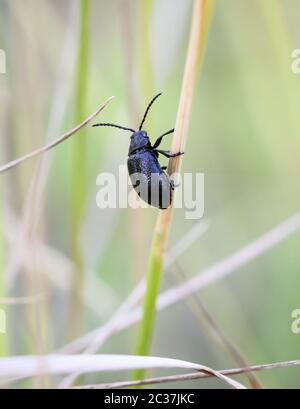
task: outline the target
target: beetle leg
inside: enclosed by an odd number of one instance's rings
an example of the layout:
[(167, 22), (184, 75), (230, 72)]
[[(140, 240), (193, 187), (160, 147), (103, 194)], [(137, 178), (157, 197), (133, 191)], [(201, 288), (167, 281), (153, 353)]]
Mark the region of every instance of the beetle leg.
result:
[(167, 170), (167, 166), (162, 166), (161, 169), (163, 170)]
[(173, 190), (181, 185), (180, 184), (180, 183), (175, 184), (174, 180), (170, 180), (171, 189)]
[(171, 129), (171, 130), (166, 132), (162, 135), (159, 137), (158, 137), (153, 146), (154, 150), (155, 149), (161, 144), (163, 137), (172, 133), (176, 130), (175, 129)]
[(156, 149), (156, 153), (157, 152), (168, 158), (173, 158), (184, 154), (184, 152), (178, 152), (173, 154), (169, 151), (161, 150)]

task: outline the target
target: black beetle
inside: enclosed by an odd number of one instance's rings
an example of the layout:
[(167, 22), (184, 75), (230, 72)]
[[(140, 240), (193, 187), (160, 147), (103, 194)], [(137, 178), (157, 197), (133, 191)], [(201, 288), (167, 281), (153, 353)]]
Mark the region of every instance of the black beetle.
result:
[(132, 184), (140, 197), (146, 202), (152, 206), (162, 209), (166, 209), (171, 205), (172, 197), (172, 190), (174, 190), (174, 183), (164, 171), (168, 167), (161, 167), (158, 159), (159, 153), (167, 158), (171, 158), (184, 154), (180, 152), (172, 154), (168, 151), (157, 149), (162, 141), (163, 137), (174, 132), (173, 128), (160, 136), (152, 146), (147, 133), (148, 132), (142, 130), (145, 121), (149, 111), (153, 103), (161, 94), (160, 92), (152, 99), (147, 108), (138, 131), (133, 129), (109, 123), (102, 123), (94, 124), (93, 127), (102, 126), (109, 126), (114, 127), (132, 132), (128, 155), (127, 167)]

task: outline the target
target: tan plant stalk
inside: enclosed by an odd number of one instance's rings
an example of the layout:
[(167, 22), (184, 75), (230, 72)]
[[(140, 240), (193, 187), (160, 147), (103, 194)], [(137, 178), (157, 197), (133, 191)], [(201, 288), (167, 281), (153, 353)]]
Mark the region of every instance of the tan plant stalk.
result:
[[(193, 96), (196, 85), (198, 75), (203, 58), (206, 39), (209, 24), (212, 11), (213, 0), (195, 0), (193, 10), (192, 23), (183, 79), (180, 99), (176, 122), (175, 132), (173, 138), (171, 151), (174, 152), (184, 151), (188, 134), (188, 130), (191, 112)], [(136, 354), (145, 355), (149, 352), (155, 317), (155, 309), (156, 299), (159, 291), (164, 259), (168, 242), (173, 210), (172, 205), (170, 208), (160, 211), (155, 228), (149, 260), (149, 264), (147, 278), (147, 286), (144, 304), (143, 317), (141, 323), (136, 350)], [(179, 156), (169, 161), (168, 171), (169, 175), (179, 172), (182, 159), (183, 157)], [(139, 370), (134, 373), (134, 379), (141, 379), (145, 372)]]

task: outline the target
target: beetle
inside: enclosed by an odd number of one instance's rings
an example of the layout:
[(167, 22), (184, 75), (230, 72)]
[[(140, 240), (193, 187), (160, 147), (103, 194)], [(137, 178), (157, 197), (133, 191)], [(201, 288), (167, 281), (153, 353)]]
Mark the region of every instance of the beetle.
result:
[(161, 166), (158, 160), (159, 154), (169, 158), (173, 158), (184, 154), (184, 152), (172, 153), (169, 151), (157, 149), (166, 135), (173, 133), (176, 129), (172, 129), (160, 135), (152, 146), (147, 132), (142, 129), (150, 109), (154, 102), (162, 93), (158, 93), (149, 103), (137, 132), (133, 129), (110, 123), (98, 123), (93, 125), (93, 127), (104, 126), (108, 126), (132, 132), (128, 154), (127, 166), (129, 175), (133, 186), (140, 198), (152, 206), (162, 209), (166, 209), (171, 205), (172, 199), (172, 192), (175, 187), (174, 183), (165, 172), (166, 166)]

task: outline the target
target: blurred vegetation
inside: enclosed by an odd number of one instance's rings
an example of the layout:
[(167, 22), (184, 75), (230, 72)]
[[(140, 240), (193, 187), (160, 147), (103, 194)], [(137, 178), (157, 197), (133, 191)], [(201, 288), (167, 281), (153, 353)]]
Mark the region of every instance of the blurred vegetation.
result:
[[(297, 182), (299, 173), (300, 123), (299, 117), (300, 77), (291, 71), (291, 51), (299, 47), (299, 2), (295, 0), (216, 0), (200, 82), (196, 89), (187, 147), (182, 172), (205, 173), (205, 216), (210, 222), (210, 229), (181, 256), (179, 263), (186, 277), (190, 277), (232, 253), (299, 210), (300, 189)], [(31, 161), (0, 177), (0, 297), (13, 297), (43, 293), (42, 313), (32, 312), (41, 306), (6, 306), (8, 329), (6, 336), (0, 334), (0, 355), (28, 354), (52, 351), (64, 345), (70, 339), (69, 326), (81, 322), (75, 331), (82, 334), (106, 322), (144, 274), (156, 216), (157, 209), (97, 209), (97, 175), (102, 172), (118, 172), (118, 165), (126, 164), (129, 140), (128, 135), (109, 128), (88, 129), (59, 147), (42, 162), (49, 160), (49, 176), (43, 184), (40, 202), (34, 195), (27, 202), (34, 177), (45, 163)], [(30, 151), (75, 125), (92, 112), (111, 94), (116, 97), (100, 115), (100, 120), (135, 127), (146, 104), (156, 91), (164, 94), (152, 111), (147, 123), (152, 139), (174, 125), (177, 110), (190, 23), (191, 1), (170, 0), (150, 1), (86, 0), (80, 3), (89, 5), (85, 35), (80, 31), (84, 10), (76, 0), (0, 0), (0, 48), (6, 51), (8, 73), (0, 75), (0, 156), (1, 164)], [(265, 363), (299, 358), (299, 336), (291, 332), (291, 312), (300, 306), (299, 295), (300, 233), (296, 233), (281, 244), (225, 279), (199, 292), (198, 297), (251, 364)], [(215, 368), (235, 367), (235, 362), (211, 337), (207, 328), (200, 323), (188, 303), (181, 303), (157, 315), (152, 354), (194, 361)], [(298, 367), (269, 371), (258, 375), (264, 386), (275, 388), (300, 387)], [(110, 353), (132, 353), (137, 335), (136, 327), (111, 337), (101, 350)], [(175, 209), (170, 246), (175, 244), (197, 221), (185, 219), (184, 210)], [(54, 250), (53, 275), (36, 268), (40, 253), (36, 244), (37, 239)], [(19, 246), (21, 223), (26, 216), (32, 235), (27, 236), (26, 256), (32, 262), (13, 267), (22, 250)], [(61, 254), (79, 264), (81, 272), (80, 286), (74, 287), (75, 275), (57, 270)], [(216, 380), (201, 380), (167, 385), (171, 387), (215, 387), (220, 385)], [(128, 379), (128, 374), (86, 376), (87, 382)], [(54, 104), (59, 112), (55, 133), (49, 135), (51, 114)], [(82, 294), (78, 308), (70, 308), (73, 287)], [(164, 277), (164, 288), (179, 282), (172, 272)], [(38, 332), (46, 326), (46, 341)], [(34, 209), (38, 202), (38, 214), (24, 211)], [(166, 149), (171, 145), (169, 139), (163, 142)], [(57, 91), (58, 82), (65, 91)], [(152, 371), (151, 376), (166, 372)], [(27, 382), (19, 385), (26, 387), (33, 386)], [(147, 12), (149, 23), (143, 24)], [(75, 258), (80, 251), (80, 264)], [(43, 259), (47, 271), (52, 270)]]

